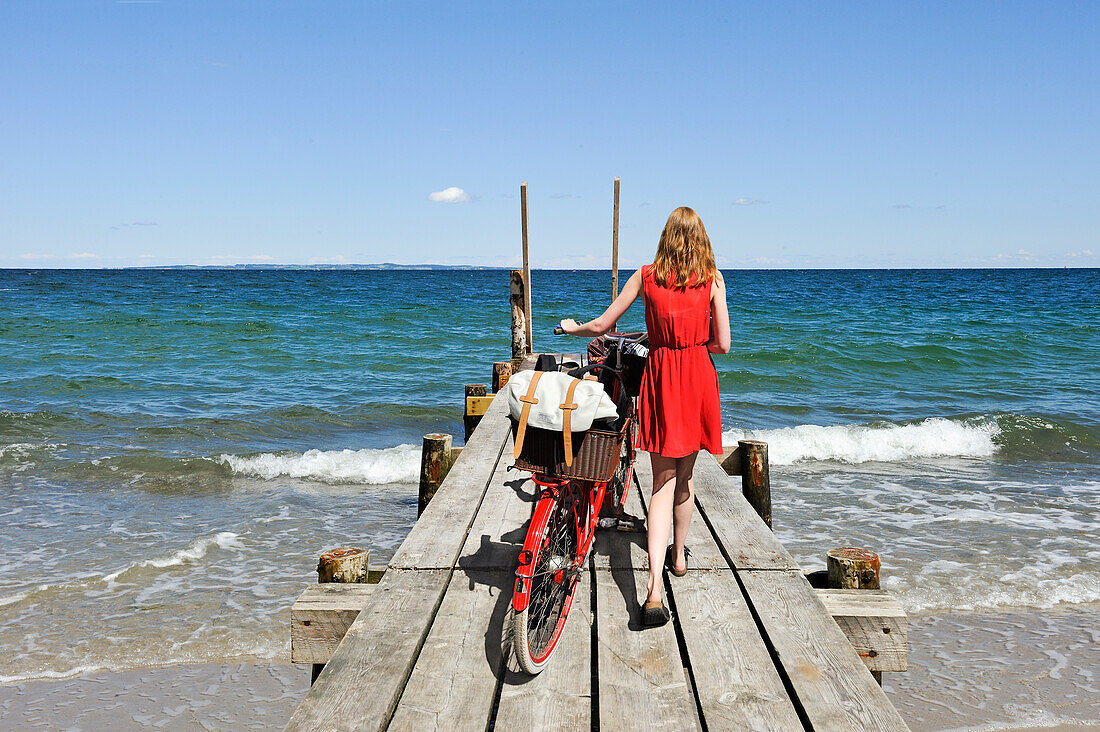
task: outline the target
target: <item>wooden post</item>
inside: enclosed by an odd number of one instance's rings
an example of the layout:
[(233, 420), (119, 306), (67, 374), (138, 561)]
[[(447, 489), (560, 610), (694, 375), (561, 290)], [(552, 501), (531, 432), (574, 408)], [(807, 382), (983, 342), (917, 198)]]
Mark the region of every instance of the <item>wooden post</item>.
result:
[(827, 551), (827, 562), (829, 587), (833, 589), (880, 589), (880, 559), (878, 555), (868, 550), (848, 547)]
[[(321, 554), (317, 565), (318, 579), (319, 584), (334, 583), (367, 583), (369, 578), (369, 553), (366, 549), (346, 547), (327, 551)], [(324, 668), (324, 664), (312, 663), (311, 685), (315, 682), (318, 676)]]
[(319, 583), (367, 583), (369, 568), (369, 551), (358, 548), (338, 548), (324, 553), (320, 556), (317, 570)]
[(613, 228), (612, 265), (612, 301), (616, 300), (618, 293), (618, 247), (619, 217), (620, 177), (614, 178), (614, 205)]
[(768, 446), (766, 442), (747, 440), (739, 440), (738, 449), (741, 459), (742, 490), (745, 497), (768, 526), (772, 528), (772, 516)]
[(492, 392), (497, 393), (506, 384), (513, 372), (512, 363), (510, 362), (494, 362), (493, 367), (491, 384)]
[(513, 369), (517, 368), (529, 351), (527, 336), (527, 321), (525, 309), (526, 283), (523, 270), (511, 270), (510, 289), (512, 344), (512, 361)]
[[(880, 570), (881, 564), (879, 556), (875, 553), (865, 549), (847, 547), (830, 550), (826, 553), (828, 583), (829, 589), (857, 589), (880, 590)], [(880, 685), (882, 684), (882, 671), (870, 671)]]
[[(468, 442), (474, 430), (481, 420), (482, 415), (471, 415), (465, 407), (468, 400), (464, 398), (464, 442)], [(465, 386), (465, 397), (482, 397), (487, 396), (487, 389), (486, 385), (480, 384), (469, 384)]]
[(524, 295), (523, 306), (525, 321), (526, 348), (525, 355), (533, 352), (533, 339), (531, 317), (532, 310), (531, 301), (531, 285), (529, 255), (528, 213), (527, 198), (527, 182), (521, 182), (522, 250), (523, 277), (524, 287)]
[(451, 434), (431, 433), (423, 436), (421, 466), (419, 487), (418, 516), (422, 514), (446, 476), (451, 464), (451, 452), (452, 438)]

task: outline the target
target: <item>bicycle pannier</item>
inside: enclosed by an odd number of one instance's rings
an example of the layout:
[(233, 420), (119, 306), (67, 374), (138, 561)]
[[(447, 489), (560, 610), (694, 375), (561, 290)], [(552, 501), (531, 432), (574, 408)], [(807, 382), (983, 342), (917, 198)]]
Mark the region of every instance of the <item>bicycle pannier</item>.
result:
[(523, 371), (512, 376), (503, 390), (512, 419), (518, 422), (515, 444), (515, 457), (519, 458), (528, 427), (555, 431), (561, 434), (565, 445), (566, 464), (572, 465), (572, 433), (588, 431), (595, 419), (615, 419), (618, 415), (617, 408), (599, 382), (576, 379), (562, 372)]

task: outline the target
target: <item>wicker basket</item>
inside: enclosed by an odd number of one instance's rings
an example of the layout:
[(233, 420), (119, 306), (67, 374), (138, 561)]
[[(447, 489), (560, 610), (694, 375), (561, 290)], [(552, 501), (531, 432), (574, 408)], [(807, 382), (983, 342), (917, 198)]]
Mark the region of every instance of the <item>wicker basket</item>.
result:
[[(515, 468), (547, 476), (602, 482), (610, 480), (618, 467), (623, 441), (629, 433), (630, 418), (626, 418), (619, 433), (592, 429), (585, 432), (574, 432), (572, 439), (574, 455), (571, 467), (566, 465), (563, 435), (556, 431), (527, 427), (522, 452), (515, 462)], [(513, 439), (518, 428), (518, 420), (512, 419)]]

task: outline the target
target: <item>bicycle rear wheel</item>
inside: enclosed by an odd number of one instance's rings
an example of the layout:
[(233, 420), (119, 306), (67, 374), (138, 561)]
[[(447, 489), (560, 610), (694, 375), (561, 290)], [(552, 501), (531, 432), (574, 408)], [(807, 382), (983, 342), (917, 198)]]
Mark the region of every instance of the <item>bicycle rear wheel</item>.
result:
[(578, 556), (578, 528), (574, 501), (567, 485), (556, 494), (548, 492), (539, 500), (524, 545), (522, 557), (529, 560), (529, 572), (521, 565), (513, 600), (512, 629), (513, 650), (520, 667), (529, 674), (538, 674), (548, 662), (561, 635), (579, 582)]

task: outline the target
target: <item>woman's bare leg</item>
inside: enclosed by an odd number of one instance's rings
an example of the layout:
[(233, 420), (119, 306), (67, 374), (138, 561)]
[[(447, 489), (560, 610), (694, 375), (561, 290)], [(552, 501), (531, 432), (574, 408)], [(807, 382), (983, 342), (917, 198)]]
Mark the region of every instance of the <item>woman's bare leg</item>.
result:
[(677, 479), (677, 459), (664, 457), (650, 453), (654, 483), (647, 516), (648, 534), (649, 576), (647, 601), (661, 600), (663, 567), (673, 514), (674, 497)]
[(673, 514), (673, 544), (675, 548), (675, 567), (677, 571), (682, 571), (686, 565), (684, 550), (688, 528), (693, 514), (694, 498), (693, 470), (698, 452), (675, 460), (676, 469)]

